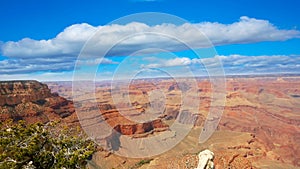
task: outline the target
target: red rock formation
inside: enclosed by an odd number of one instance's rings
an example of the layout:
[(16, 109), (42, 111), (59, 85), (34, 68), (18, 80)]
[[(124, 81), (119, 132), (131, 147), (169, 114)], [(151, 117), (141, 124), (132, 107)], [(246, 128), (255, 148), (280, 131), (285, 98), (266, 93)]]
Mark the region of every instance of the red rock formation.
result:
[[(100, 112), (102, 116), (110, 126), (123, 135), (133, 135), (156, 131), (163, 131), (168, 129), (168, 126), (162, 122), (160, 118), (141, 123), (133, 121), (123, 116), (116, 108), (116, 106), (106, 103), (104, 104), (100, 104), (99, 107)], [(129, 109), (125, 111), (129, 113), (137, 111), (136, 113), (142, 113), (144, 109), (140, 109), (140, 112), (134, 109)], [(137, 115), (137, 114), (133, 114), (133, 116)]]
[(5, 82), (1, 82), (0, 85), (0, 106), (9, 105), (16, 105), (21, 103), (30, 102), (34, 102), (36, 101), (45, 99), (46, 97), (50, 97), (51, 95), (50, 89), (44, 84), (40, 83), (36, 81), (9, 81)]
[(121, 134), (124, 135), (130, 135), (143, 134), (149, 132), (165, 130), (169, 129), (167, 128), (169, 127), (160, 120), (162, 119), (156, 119), (156, 120), (143, 123), (128, 124), (118, 125), (115, 127), (113, 128)]
[(3, 121), (7, 119), (11, 118), (15, 120), (19, 120), (23, 119), (29, 123), (40, 122), (46, 122), (50, 120), (61, 120), (61, 119), (69, 116), (75, 112), (72, 102), (61, 97), (56, 94), (51, 92), (47, 85), (36, 81), (4, 81), (0, 83), (0, 120)]
[(300, 109), (297, 105), (298, 99), (293, 97), (300, 85), (299, 80), (287, 79), (284, 81), (277, 81), (276, 79), (268, 78), (255, 79), (255, 78), (244, 79), (234, 79), (234, 83), (231, 81), (227, 83), (227, 87), (230, 94), (227, 95), (227, 103), (222, 118), (218, 127), (219, 130), (227, 130), (243, 132), (249, 132), (255, 134), (257, 143), (258, 141), (265, 151), (267, 158), (285, 163), (292, 164), (296, 166), (300, 166), (297, 158), (300, 154), (299, 147), (300, 135), (299, 133), (300, 117), (298, 113)]

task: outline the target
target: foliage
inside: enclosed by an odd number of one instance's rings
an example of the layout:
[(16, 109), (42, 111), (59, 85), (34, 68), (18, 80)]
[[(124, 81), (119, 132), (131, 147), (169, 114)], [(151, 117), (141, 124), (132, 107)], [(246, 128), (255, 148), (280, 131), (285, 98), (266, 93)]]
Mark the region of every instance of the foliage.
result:
[(94, 141), (84, 139), (82, 135), (77, 136), (71, 135), (65, 130), (58, 132), (54, 128), (57, 123), (52, 122), (45, 124), (38, 123), (26, 125), (24, 121), (20, 121), (15, 124), (8, 120), (7, 122), (1, 123), (0, 144), (0, 168), (19, 168), (34, 169), (36, 168), (40, 169), (47, 168), (85, 168), (87, 159), (93, 154), (96, 149)]
[(148, 164), (154, 159), (144, 159), (142, 160), (137, 163), (132, 167), (130, 168), (133, 169), (140, 168), (142, 166), (146, 164)]

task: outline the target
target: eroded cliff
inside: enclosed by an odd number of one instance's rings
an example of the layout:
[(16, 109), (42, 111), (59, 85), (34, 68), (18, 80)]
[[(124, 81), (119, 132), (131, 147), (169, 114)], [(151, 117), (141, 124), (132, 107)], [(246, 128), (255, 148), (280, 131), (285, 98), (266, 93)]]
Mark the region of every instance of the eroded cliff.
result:
[(51, 93), (51, 91), (46, 84), (41, 83), (37, 81), (31, 80), (26, 81), (4, 81), (0, 82), (0, 120), (3, 121), (8, 119), (19, 120), (24, 120), (29, 123), (38, 122), (46, 122), (52, 120), (60, 120), (67, 117), (71, 116), (75, 112), (72, 101), (70, 101), (60, 96), (56, 93)]

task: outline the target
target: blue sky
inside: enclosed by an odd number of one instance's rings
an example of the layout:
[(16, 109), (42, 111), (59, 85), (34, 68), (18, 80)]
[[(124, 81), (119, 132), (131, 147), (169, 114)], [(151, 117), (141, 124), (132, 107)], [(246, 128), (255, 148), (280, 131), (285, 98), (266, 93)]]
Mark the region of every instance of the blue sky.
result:
[[(298, 73), (300, 69), (300, 24), (299, 20), (300, 14), (300, 2), (296, 0), (275, 0), (271, 1), (251, 0), (214, 0), (208, 1), (184, 0), (105, 0), (99, 1), (67, 0), (63, 1), (53, 0), (2, 0), (0, 4), (0, 20), (1, 24), (0, 39), (0, 76), (1, 80), (22, 79), (53, 80), (72, 80), (73, 72), (77, 57), (85, 42), (98, 30), (107, 33), (98, 35), (103, 46), (96, 46), (100, 50), (124, 35), (148, 31), (165, 31), (182, 39), (200, 53), (207, 48), (201, 40), (201, 36), (194, 35), (193, 28), (195, 27), (204, 33), (215, 47), (216, 51), (215, 55), (206, 55), (196, 56), (190, 49), (164, 38), (153, 37), (151, 34), (146, 37), (134, 37), (141, 40), (131, 39), (115, 48), (101, 63), (99, 57), (94, 53), (86, 57), (79, 58), (80, 78), (94, 77), (93, 71), (97, 70), (97, 79), (108, 79), (114, 76), (127, 77), (142, 71), (144, 76), (158, 76), (166, 72), (179, 76), (185, 76), (186, 68), (197, 76), (205, 74), (204, 66), (210, 67), (216, 62), (222, 63), (226, 74)], [(146, 23), (138, 23), (118, 24), (114, 27), (105, 25), (121, 17), (140, 12), (160, 12), (175, 15), (188, 21), (188, 25), (167, 25), (163, 23), (156, 25), (150, 25)], [(143, 54), (140, 50), (151, 47), (160, 48), (166, 52), (149, 51)], [(126, 33), (122, 35), (116, 34), (121, 31)], [(131, 56), (134, 52), (136, 56)]]

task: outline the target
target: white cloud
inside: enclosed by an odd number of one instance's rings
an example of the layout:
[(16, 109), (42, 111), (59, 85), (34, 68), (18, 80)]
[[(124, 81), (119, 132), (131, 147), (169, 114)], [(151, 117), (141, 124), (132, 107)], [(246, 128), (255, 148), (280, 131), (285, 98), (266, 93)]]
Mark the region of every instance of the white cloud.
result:
[(117, 64), (120, 62), (116, 62), (110, 59), (106, 58), (97, 58), (95, 59), (90, 59), (82, 60), (78, 60), (77, 64), (80, 65), (92, 65), (107, 64)]
[(22, 74), (24, 73), (16, 74), (9, 74), (11, 75), (4, 74), (0, 74), (0, 79), (3, 80), (29, 80), (27, 79), (42, 81), (71, 81), (73, 76), (73, 72), (47, 72), (49, 73), (35, 74)]
[[(164, 24), (151, 26), (141, 23), (134, 22), (124, 25), (116, 25), (118, 24), (95, 27), (85, 23), (81, 24), (76, 24), (66, 28), (63, 32), (59, 33), (55, 38), (47, 40), (34, 40), (29, 38), (25, 38), (16, 42), (11, 41), (7, 42), (2, 45), (2, 55), (10, 57), (43, 57), (67, 55), (71, 55), (75, 57), (78, 55), (84, 43), (98, 30), (100, 31), (93, 37), (97, 40), (98, 44), (94, 44), (94, 49), (99, 51), (129, 35), (131, 36), (112, 51), (112, 54), (116, 54), (125, 55), (141, 49), (152, 47), (174, 51), (180, 49), (186, 49), (186, 47), (177, 41), (172, 40), (166, 36), (171, 36), (182, 40), (193, 47), (200, 48), (209, 45), (205, 37), (198, 32), (200, 31), (209, 38), (214, 45), (224, 45), (238, 43), (250, 43), (262, 41), (280, 41), (300, 37), (300, 32), (296, 30), (281, 30), (274, 26), (269, 21), (256, 19), (242, 16), (239, 21), (231, 24), (226, 24), (206, 22), (195, 24), (186, 23), (178, 26), (171, 24)], [(159, 33), (162, 35), (155, 35), (152, 33)]]
[[(6, 60), (0, 62), (1, 69), (0, 73), (9, 74), (13, 74), (24, 71), (24, 72), (49, 71), (67, 71), (73, 68), (78, 55), (86, 41), (93, 35), (92, 43), (85, 48), (84, 55), (80, 62), (87, 64), (97, 64), (99, 61), (99, 53), (103, 53), (108, 47), (114, 46), (108, 54), (111, 56), (125, 56), (137, 51), (143, 50), (149, 53), (162, 50), (169, 51), (178, 51), (188, 49), (186, 45), (179, 42), (176, 38), (181, 40), (191, 47), (196, 48), (207, 47), (211, 45), (207, 40), (205, 36), (209, 38), (214, 45), (223, 45), (232, 44), (251, 43), (263, 41), (280, 41), (300, 37), (300, 32), (296, 30), (285, 30), (279, 29), (268, 21), (242, 16), (239, 21), (231, 24), (225, 24), (214, 22), (205, 22), (194, 24), (187, 23), (182, 25), (165, 24), (149, 26), (143, 23), (139, 23), (135, 22), (124, 25), (115, 24), (95, 27), (86, 23), (72, 25), (68, 27), (62, 32), (52, 39), (38, 40), (27, 38), (18, 41), (0, 42), (1, 55), (8, 57)], [(170, 61), (164, 66), (188, 65), (195, 61), (185, 58)], [(102, 63), (107, 64), (118, 64), (110, 60), (104, 59)], [(112, 45), (124, 38), (127, 38), (116, 46)], [(152, 67), (158, 67), (161, 65), (152, 65)], [(199, 31), (206, 35), (199, 34)], [(150, 48), (152, 50), (144, 50)]]
[(214, 45), (223, 45), (237, 43), (250, 43), (264, 41), (280, 41), (289, 39), (294, 38), (300, 38), (300, 32), (296, 30), (281, 30), (266, 20), (261, 20), (244, 16), (241, 16), (240, 21), (230, 24), (224, 24), (207, 22), (205, 23), (196, 24), (199, 29), (203, 31), (208, 38), (212, 41)]
[(68, 27), (62, 32), (58, 34), (55, 38), (47, 40), (34, 40), (29, 38), (25, 38), (19, 41), (15, 42), (11, 41), (7, 42), (2, 45), (1, 50), (2, 55), (10, 57), (20, 58), (33, 57), (60, 57), (64, 55), (68, 55), (76, 58), (85, 42), (89, 39), (88, 38), (96, 32), (97, 28), (85, 23), (81, 24), (76, 24)]
[[(222, 56), (216, 56), (212, 58), (195, 59), (186, 58), (188, 57), (176, 58), (172, 59), (160, 60), (155, 63), (148, 64), (146, 65), (142, 65), (141, 68), (151, 69), (156, 68), (165, 68), (169, 67), (180, 66), (189, 67), (196, 75), (205, 74), (206, 67), (212, 71), (216, 68), (222, 66), (226, 74), (253, 74), (276, 73), (300, 73), (300, 56), (296, 55), (272, 55), (268, 56), (268, 55), (255, 56), (235, 55), (230, 55), (226, 56), (220, 55)], [(221, 65), (218, 63), (222, 63)]]
[(0, 65), (1, 69), (0, 70), (0, 74), (21, 74), (25, 73), (44, 72), (54, 72), (69, 71), (73, 70), (74, 66), (74, 62), (64, 62), (63, 59), (54, 61), (49, 60), (49, 63), (45, 60), (41, 60), (39, 64), (39, 59), (35, 60), (17, 59), (6, 60), (8, 59), (0, 61)]
[(140, 67), (145, 68), (157, 68), (166, 67), (183, 66), (187, 66), (192, 64), (201, 63), (201, 59), (195, 59), (197, 58), (191, 59), (187, 57), (181, 57), (179, 58), (180, 57), (172, 59), (164, 60), (156, 60), (160, 63), (152, 63), (147, 65), (143, 65)]
[[(216, 56), (212, 58), (204, 58), (200, 59), (196, 58), (191, 59), (187, 57), (168, 59), (163, 59), (159, 58), (153, 63), (145, 64), (140, 67), (142, 72), (141, 76), (152, 77), (168, 75), (161, 72), (172, 72), (172, 75), (177, 76), (190, 76), (190, 71), (196, 76), (208, 75), (207, 74), (205, 66), (212, 68), (219, 61), (222, 63), (224, 71), (226, 75), (235, 74), (235, 75), (242, 74), (260, 74), (289, 73), (298, 74), (300, 71), (300, 55), (269, 55), (251, 56), (237, 55), (220, 56)], [(25, 74), (31, 69), (30, 65), (23, 67), (15, 63), (9, 63), (6, 61), (0, 61), (0, 79), (12, 80), (15, 79), (34, 79), (46, 81), (53, 80), (72, 80), (72, 72), (61, 72), (53, 70), (52, 72), (37, 74)], [(114, 75), (113, 71), (103, 71), (97, 73), (97, 79), (111, 79)], [(94, 73), (86, 72), (80, 72), (79, 77), (80, 79), (89, 80), (94, 78)], [(125, 71), (121, 71), (118, 77), (127, 78), (127, 74)], [(8, 70), (11, 69), (15, 71), (14, 73), (9, 75), (5, 74), (5, 70)], [(50, 65), (44, 69), (51, 69)], [(154, 60), (154, 56), (150, 57)], [(140, 72), (136, 70), (130, 70), (134, 71)]]
[(298, 55), (264, 55), (256, 56), (234, 55), (222, 56), (224, 55), (220, 56), (216, 56), (215, 58), (209, 58), (201, 59), (201, 62), (206, 64), (208, 67), (210, 64), (214, 64), (215, 60), (218, 59), (222, 62), (224, 70), (227, 74), (256, 74), (279, 73), (299, 73), (300, 71), (300, 65), (299, 67), (300, 60), (300, 56)]

